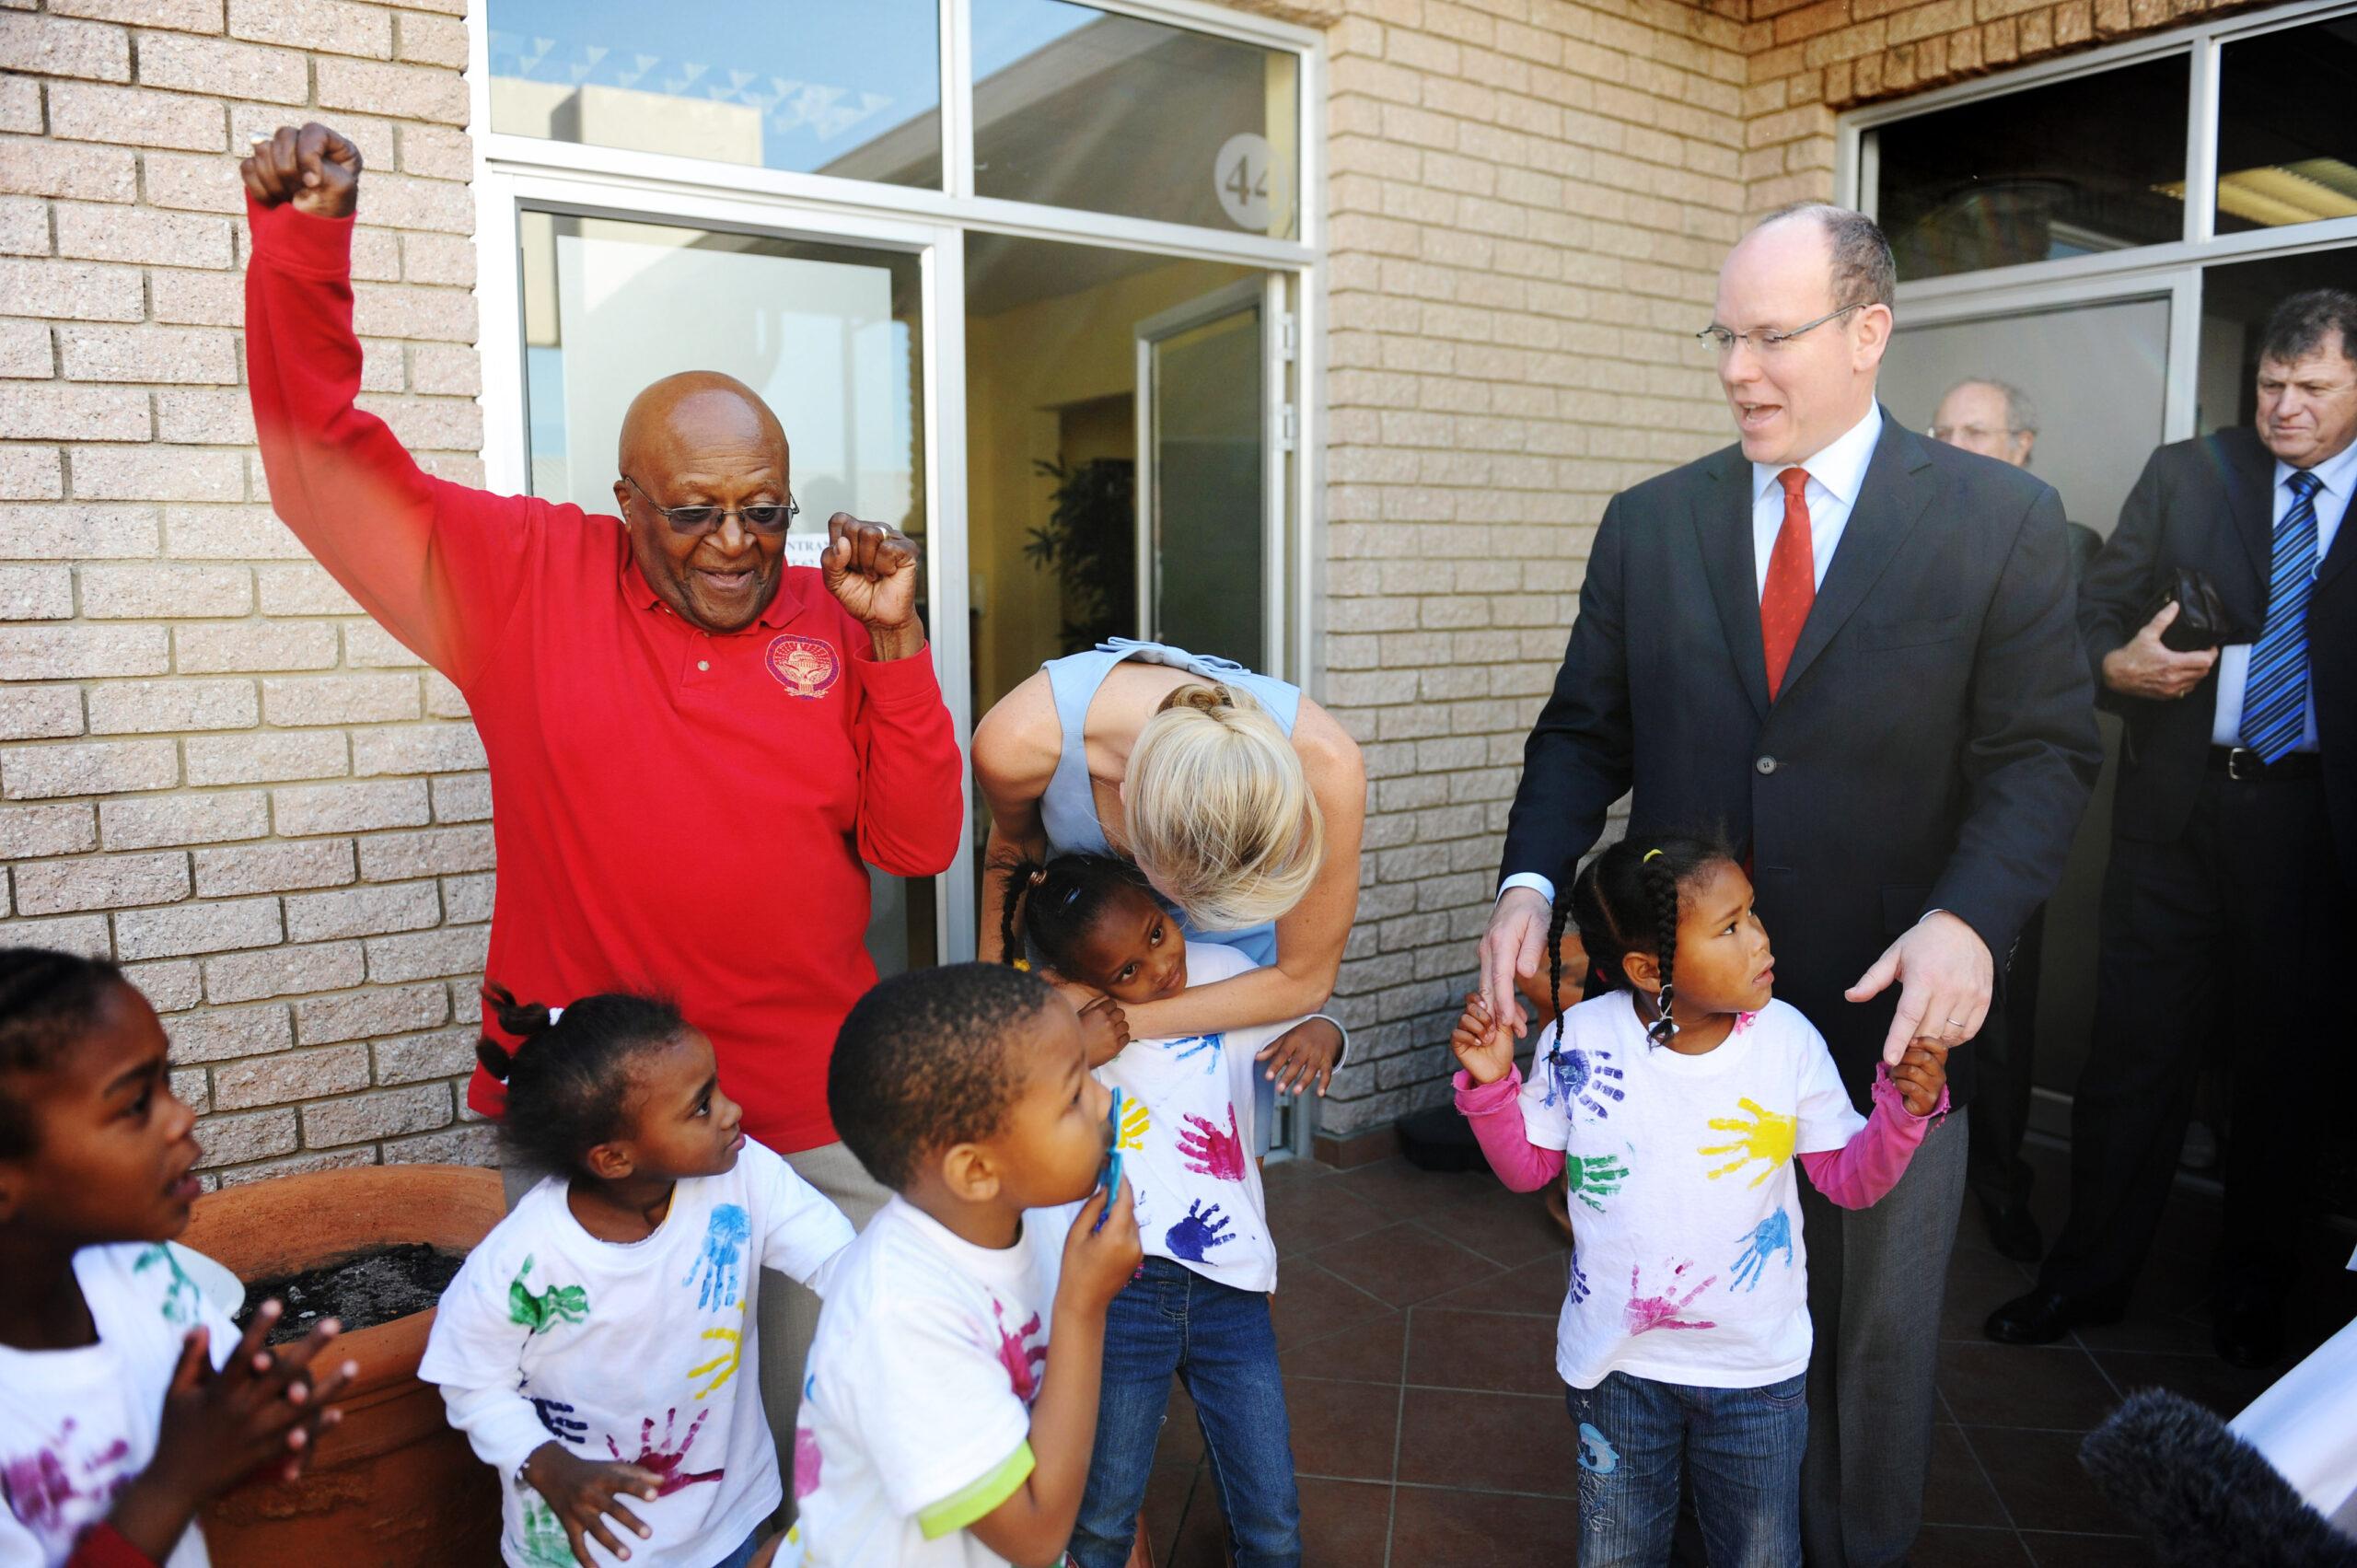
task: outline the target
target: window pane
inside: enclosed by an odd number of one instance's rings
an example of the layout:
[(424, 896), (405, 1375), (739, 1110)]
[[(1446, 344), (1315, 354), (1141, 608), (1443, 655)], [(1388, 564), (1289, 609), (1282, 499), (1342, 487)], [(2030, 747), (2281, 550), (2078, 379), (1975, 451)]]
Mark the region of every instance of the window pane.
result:
[(1902, 282), (2180, 239), (2189, 64), (2180, 55), (1959, 105), (1867, 132), (1876, 161), (1877, 213), (1893, 243)]
[(2220, 234), (2357, 215), (2357, 17), (2345, 17), (2231, 43), (2223, 51), (2216, 225)]
[(858, 6), (748, 0), (653, 6), (620, 0), (491, 0), (490, 50), (492, 127), (498, 132), (776, 168), (937, 188), (940, 182), (937, 0), (862, 0)]
[(2265, 324), (2276, 307), (2289, 296), (2320, 287), (2346, 288), (2357, 272), (2357, 246), (2205, 267), (2202, 274), (2200, 353), (2197, 393), (2197, 420), (2202, 434), (2235, 425), (2250, 426), (2256, 422), (2258, 354)]
[(1291, 238), (1296, 232), (1298, 60), (1293, 53), (1056, 0), (974, 0), (976, 191), (983, 195)]

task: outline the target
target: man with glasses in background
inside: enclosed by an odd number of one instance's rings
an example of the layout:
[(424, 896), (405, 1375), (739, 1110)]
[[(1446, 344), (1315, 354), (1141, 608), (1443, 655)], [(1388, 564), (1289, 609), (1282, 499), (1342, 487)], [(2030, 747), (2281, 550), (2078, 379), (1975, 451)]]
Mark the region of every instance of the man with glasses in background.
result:
[[(871, 909), (866, 864), (900, 876), (930, 877), (949, 865), (961, 835), (963, 766), (916, 610), (917, 547), (898, 530), (836, 514), (819, 570), (784, 564), (792, 515), (788, 443), (772, 412), (741, 382), (710, 371), (666, 377), (638, 394), (621, 424), (615, 518), (531, 497), (499, 497), (424, 474), (381, 420), (355, 407), (363, 354), (353, 330), (350, 255), (362, 157), (344, 136), (313, 123), (259, 139), (241, 167), (253, 243), (246, 286), (248, 376), (273, 507), (360, 606), (463, 693), (489, 758), (499, 875), (486, 973), (521, 998), (557, 1005), (621, 988), (666, 995), (709, 1038), (745, 1125), (861, 1225), (887, 1197), (837, 1140), (826, 1109), (827, 1064), (840, 1021), (877, 975), (863, 941)], [(766, 1413), (788, 1448), (817, 1298), (780, 1275), (761, 1294)], [(476, 1112), (497, 1115), (501, 1086), (479, 1069), (467, 1096)]]
[[(1970, 1122), (1968, 1185), (1980, 1205), (1991, 1243), (2002, 1256), (2035, 1263), (2043, 1251), (2043, 1237), (2028, 1205), (2033, 1173), (2020, 1156), (2030, 1105), (2042, 960), (2045, 905), (2041, 904), (2025, 922), (2003, 973), (1998, 1009), (1974, 1043), (1980, 1086)], [(1982, 375), (1959, 381), (1941, 398), (1929, 432), (1934, 439), (2025, 470), (2029, 469), (2038, 433), (2038, 412), (2027, 394), (2008, 382)], [(2082, 523), (2069, 522), (2067, 526), (2072, 591), (2102, 544), (2100, 536)]]
[[(1532, 733), (1508, 825), (1501, 894), (1481, 947), (1482, 983), (1492, 1015), (1525, 1028), (1513, 981), (1542, 961), (1550, 906), (1626, 792), (1631, 834), (1716, 826), (1747, 858), (1776, 956), (1775, 990), (1823, 1032), (1853, 1099), (1864, 1109), (1878, 1067), (1919, 1038), (1955, 1047), (1977, 1034), (1991, 996), (1993, 960), (2055, 885), (2100, 759), (2090, 680), (2076, 650), (2060, 500), (2038, 480), (1906, 432), (1876, 404), (1875, 376), (1892, 333), (1895, 272), (1886, 238), (1863, 214), (1810, 203), (1771, 215), (1736, 247), (1722, 270), (1709, 341), (1739, 442), (1615, 496), (1596, 532), (1563, 668)], [(1932, 1431), (1941, 1296), (1963, 1195), (1972, 1052), (1948, 1059), (1954, 1111), (1925, 1138), (1902, 1180), (1875, 1207), (1850, 1213), (1801, 1188), (1815, 1347), (1808, 1373), (1809, 1441), (1800, 1480), (1806, 1561), (1843, 1568), (1903, 1562), (1919, 1531)]]

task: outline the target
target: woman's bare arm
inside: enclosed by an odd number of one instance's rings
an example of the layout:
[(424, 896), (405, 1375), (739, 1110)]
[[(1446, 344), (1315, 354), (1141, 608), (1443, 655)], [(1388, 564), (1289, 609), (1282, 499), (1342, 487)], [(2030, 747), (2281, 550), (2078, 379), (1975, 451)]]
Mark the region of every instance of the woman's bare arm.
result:
[(976, 783), (990, 815), (980, 899), (977, 958), (996, 962), (1004, 958), (1001, 920), (1008, 867), (1016, 858), (1044, 856), (1048, 847), (1039, 804), (1055, 771), (1062, 734), (1046, 673), (1039, 671), (1025, 680), (992, 707), (974, 729), (971, 749)]

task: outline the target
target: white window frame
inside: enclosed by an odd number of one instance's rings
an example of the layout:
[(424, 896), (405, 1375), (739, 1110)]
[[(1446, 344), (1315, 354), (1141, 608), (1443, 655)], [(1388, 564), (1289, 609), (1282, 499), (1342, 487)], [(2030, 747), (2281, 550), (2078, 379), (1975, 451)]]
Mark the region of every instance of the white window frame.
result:
[(1900, 319), (1905, 325), (1930, 325), (1997, 314), (2167, 294), (2172, 298), (2163, 440), (2176, 441), (2195, 436), (2202, 268), (2212, 264), (2357, 247), (2357, 217), (2226, 235), (2214, 232), (2221, 53), (2232, 42), (2357, 13), (2350, 0), (2296, 0), (2291, 4), (2168, 30), (1843, 113), (1837, 121), (1835, 200), (1875, 216), (1878, 174), (1867, 131), (1954, 106), (2100, 73), (2132, 63), (2179, 55), (2189, 57), (2184, 226), (2177, 240), (1900, 284), (1898, 295)]
[[(1322, 685), (1323, 409), (1325, 53), (1321, 32), (1200, 0), (1084, 0), (1092, 7), (1284, 51), (1297, 57), (1295, 240), (979, 196), (972, 190), (971, 0), (940, 0), (940, 109), (944, 187), (935, 191), (548, 140), (490, 131), (489, 0), (469, 0), (466, 12), (474, 171), (485, 475), (491, 489), (517, 494), (528, 488), (518, 212), (528, 204), (912, 251), (923, 256), (927, 512), (934, 621), (955, 633), (935, 639), (934, 656), (961, 751), (970, 745), (966, 444), (963, 238), (971, 230), (1248, 265), (1269, 273), (1271, 299), (1293, 298), (1271, 401), (1293, 409), (1289, 448), (1271, 451), (1271, 491), (1289, 505), (1290, 528), (1271, 530), (1272, 604), (1283, 643), (1269, 670), (1314, 692)], [(944, 959), (972, 957), (977, 945), (970, 813), (956, 862), (936, 882), (935, 942)]]

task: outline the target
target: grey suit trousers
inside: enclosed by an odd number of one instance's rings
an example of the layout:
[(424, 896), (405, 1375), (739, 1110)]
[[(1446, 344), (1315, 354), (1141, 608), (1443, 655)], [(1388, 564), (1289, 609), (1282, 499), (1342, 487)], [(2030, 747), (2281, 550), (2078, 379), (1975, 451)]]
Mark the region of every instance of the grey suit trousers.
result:
[(1945, 1279), (1958, 1222), (1968, 1167), (1968, 1110), (1957, 1110), (1927, 1132), (1904, 1178), (1879, 1202), (1864, 1210), (1841, 1210), (1800, 1180), (1814, 1343), (1807, 1376), (1809, 1438), (1802, 1473), (1803, 1544), (1808, 1568), (1883, 1568), (1906, 1562), (1921, 1526), (1937, 1395), (1934, 1385)]

